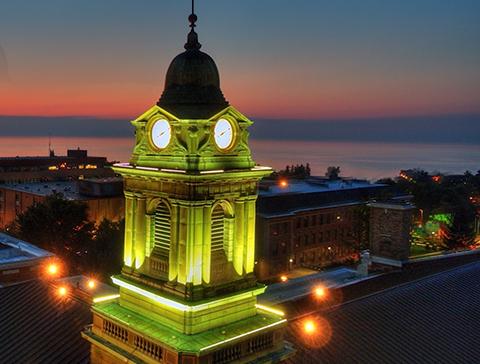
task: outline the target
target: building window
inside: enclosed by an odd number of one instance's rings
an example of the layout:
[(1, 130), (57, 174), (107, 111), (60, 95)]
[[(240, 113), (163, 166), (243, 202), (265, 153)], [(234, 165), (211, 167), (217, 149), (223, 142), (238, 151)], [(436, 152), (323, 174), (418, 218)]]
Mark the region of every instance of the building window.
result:
[(218, 204), (213, 208), (211, 215), (211, 241), (210, 282), (215, 283), (223, 282), (231, 278), (234, 273), (232, 262), (233, 258), (233, 245), (234, 239), (233, 235), (234, 229), (234, 218), (227, 215), (223, 204)]
[(270, 228), (270, 235), (273, 236), (277, 236), (279, 233), (278, 224), (272, 224)]

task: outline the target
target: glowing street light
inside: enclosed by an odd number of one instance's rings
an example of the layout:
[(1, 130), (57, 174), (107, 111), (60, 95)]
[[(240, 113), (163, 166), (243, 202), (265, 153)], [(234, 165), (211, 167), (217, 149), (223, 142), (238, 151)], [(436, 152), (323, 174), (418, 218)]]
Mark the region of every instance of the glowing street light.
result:
[(58, 288), (57, 292), (60, 297), (65, 297), (67, 295), (68, 291), (66, 287), (64, 286), (62, 286)]
[(281, 282), (287, 282), (288, 281), (288, 277), (286, 275), (282, 275), (280, 278)]
[(317, 328), (315, 322), (312, 320), (308, 320), (304, 322), (303, 327), (304, 332), (308, 335), (312, 335), (316, 332)]
[(94, 289), (96, 285), (96, 284), (95, 280), (91, 279), (90, 279), (87, 284), (88, 288), (90, 289)]
[(283, 179), (279, 182), (280, 187), (284, 188), (288, 187), (288, 183), (287, 180)]
[(321, 298), (319, 299), (325, 298), (326, 294), (326, 288), (322, 286), (319, 286), (314, 289), (314, 293), (317, 298)]
[(47, 272), (50, 276), (54, 276), (58, 274), (59, 270), (59, 268), (58, 264), (54, 263), (52, 263), (47, 266)]

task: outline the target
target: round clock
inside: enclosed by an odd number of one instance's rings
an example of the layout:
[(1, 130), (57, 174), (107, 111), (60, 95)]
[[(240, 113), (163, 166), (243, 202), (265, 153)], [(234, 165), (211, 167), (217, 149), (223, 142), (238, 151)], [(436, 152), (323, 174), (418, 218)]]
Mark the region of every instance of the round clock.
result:
[(154, 146), (159, 149), (163, 149), (167, 147), (170, 142), (171, 136), (171, 128), (170, 123), (164, 119), (160, 119), (153, 122), (150, 133), (151, 133), (151, 140)]
[(216, 122), (214, 129), (214, 139), (217, 146), (220, 150), (227, 150), (232, 146), (234, 138), (234, 128), (231, 122), (225, 119), (221, 119)]

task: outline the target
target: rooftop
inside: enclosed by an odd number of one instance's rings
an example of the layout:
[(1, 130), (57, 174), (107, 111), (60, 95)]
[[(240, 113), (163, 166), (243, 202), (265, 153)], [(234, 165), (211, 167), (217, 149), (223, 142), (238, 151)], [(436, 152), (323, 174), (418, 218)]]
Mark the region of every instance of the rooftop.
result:
[(42, 196), (49, 196), (56, 193), (61, 193), (65, 199), (70, 200), (78, 200), (87, 199), (86, 197), (81, 195), (79, 192), (78, 182), (74, 181), (56, 181), (52, 182), (29, 182), (21, 183), (5, 184), (0, 186), (0, 188), (8, 189), (21, 192), (27, 192), (35, 195)]
[(480, 301), (480, 261), (472, 263), (368, 296), (342, 305), (325, 312), (322, 316), (328, 323), (323, 332), (332, 334), (318, 341), (324, 343), (323, 347), (310, 348), (302, 342), (298, 333), (299, 325), (292, 323), (289, 327), (289, 340), (294, 341), (299, 352), (295, 360), (306, 362), (345, 363), (438, 363), (477, 362), (480, 355), (477, 339), (480, 334), (480, 311), (477, 306)]
[(265, 181), (260, 185), (259, 198), (257, 204), (257, 214), (265, 218), (276, 218), (313, 210), (355, 205), (378, 198), (381, 192), (391, 188), (388, 185), (371, 183), (367, 180), (349, 179), (329, 180), (325, 178), (317, 177), (312, 177), (306, 180), (285, 180), (286, 184), (281, 182)]
[[(36, 182), (14, 183), (4, 184), (0, 185), (0, 188), (29, 193), (39, 196), (49, 196), (57, 193), (61, 193), (65, 199), (77, 201), (80, 200), (90, 200), (92, 196), (80, 192), (80, 183), (83, 181), (48, 181), (46, 182)], [(100, 185), (117, 184), (122, 182), (121, 178), (111, 177), (112, 178), (90, 179), (85, 180), (85, 184), (95, 184)], [(100, 195), (95, 197), (101, 197)]]
[(68, 297), (60, 298), (48, 283), (40, 281), (33, 281), (5, 288), (0, 288), (0, 320), (1, 324), (0, 337), (0, 345), (2, 352), (0, 363), (89, 363), (90, 349), (88, 342), (82, 339), (80, 333), (83, 328), (92, 321), (89, 305)]
[(326, 192), (340, 191), (376, 187), (384, 187), (384, 184), (377, 184), (371, 183), (367, 180), (349, 179), (330, 180), (321, 178), (311, 178), (307, 180), (296, 180), (294, 179), (290, 180), (286, 179), (286, 185), (283, 185), (276, 183), (268, 185), (268, 189), (261, 188), (259, 192), (259, 196), (270, 196), (290, 194), (304, 194)]
[(3, 233), (0, 233), (0, 266), (4, 264), (8, 264), (52, 257), (55, 255), (26, 242)]
[(356, 270), (344, 267), (340, 267), (325, 271), (319, 272), (299, 277), (289, 278), (287, 282), (276, 283), (268, 285), (265, 293), (258, 296), (259, 303), (267, 305), (278, 305), (284, 302), (297, 300), (302, 297), (309, 296), (314, 289), (320, 285), (325, 288), (341, 288), (348, 285), (354, 284), (373, 277), (377, 277), (379, 274), (373, 274), (369, 276), (365, 277), (360, 276)]

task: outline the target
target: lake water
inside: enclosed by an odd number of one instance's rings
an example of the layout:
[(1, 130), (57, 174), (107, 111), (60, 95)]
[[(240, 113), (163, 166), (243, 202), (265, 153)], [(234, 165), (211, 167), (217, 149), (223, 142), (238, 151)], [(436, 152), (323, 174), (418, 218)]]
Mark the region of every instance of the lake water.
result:
[[(321, 176), (329, 165), (341, 166), (342, 175), (372, 179), (398, 175), (399, 169), (415, 168), (452, 173), (463, 173), (466, 169), (476, 173), (480, 168), (480, 145), (462, 144), (430, 144), (353, 142), (295, 141), (253, 140), (250, 143), (256, 163), (271, 166), (277, 169), (284, 168), (286, 164), (293, 164), (309, 162), (312, 168), (312, 173)], [(52, 137), (52, 145), (58, 155), (64, 155), (67, 149), (77, 148), (88, 149), (90, 155), (107, 156), (109, 160), (128, 161), (133, 145), (133, 138), (98, 138)], [(25, 156), (48, 155), (48, 137), (0, 137), (0, 156)]]

